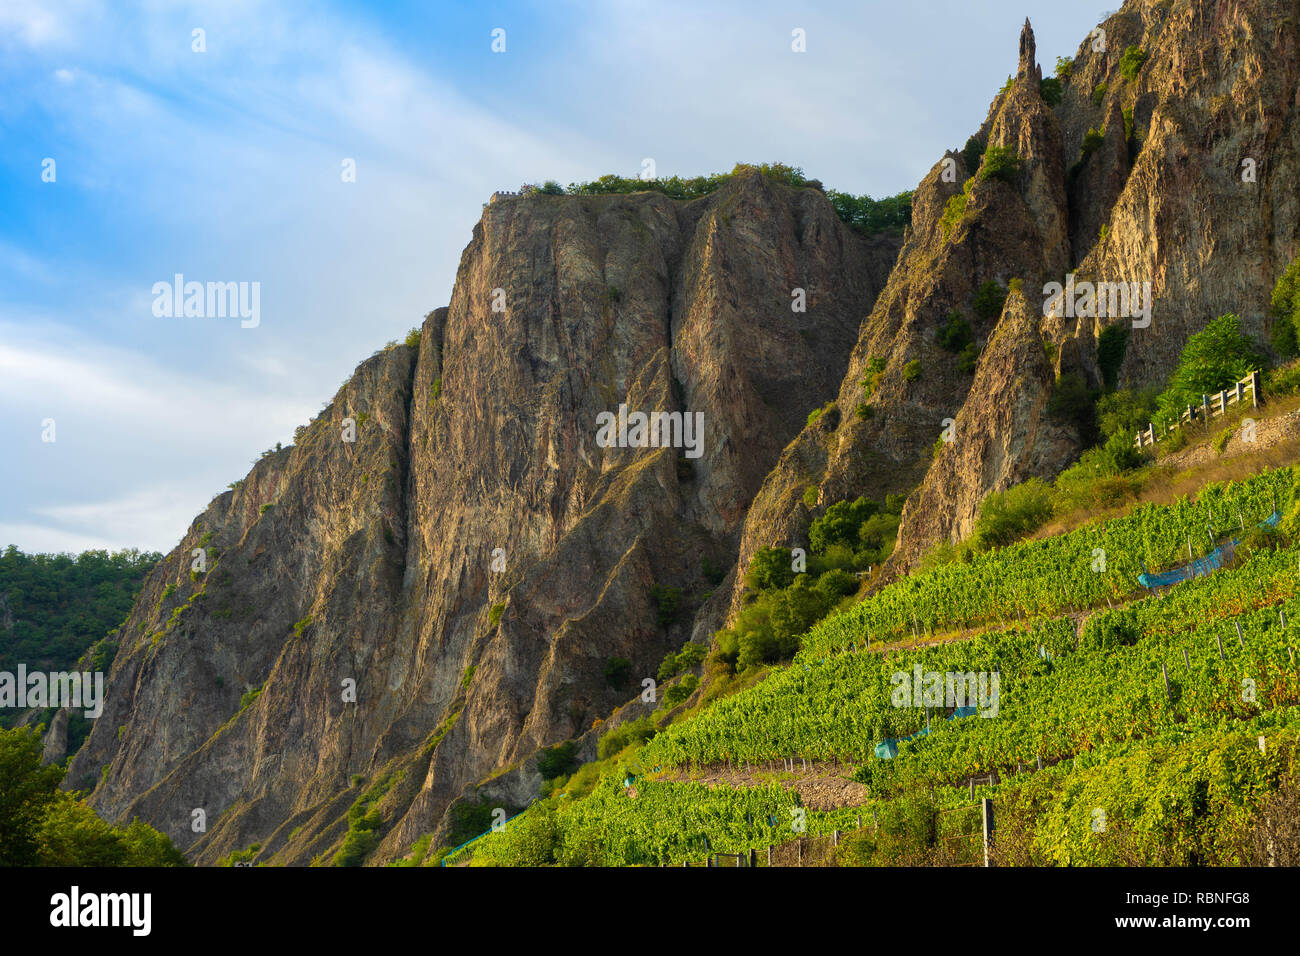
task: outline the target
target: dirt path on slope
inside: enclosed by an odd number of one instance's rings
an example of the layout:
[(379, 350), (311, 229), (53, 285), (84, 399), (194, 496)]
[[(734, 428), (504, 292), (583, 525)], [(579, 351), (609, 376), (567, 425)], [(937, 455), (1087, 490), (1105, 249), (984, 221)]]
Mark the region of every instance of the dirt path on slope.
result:
[(868, 787), (849, 778), (854, 771), (853, 766), (831, 762), (809, 762), (805, 772), (802, 762), (796, 759), (794, 772), (783, 771), (781, 762), (744, 766), (719, 764), (697, 769), (693, 774), (678, 770), (656, 775), (657, 779), (680, 783), (689, 782), (700, 783), (710, 787), (725, 785), (733, 788), (763, 786), (774, 782), (799, 794), (802, 805), (813, 810), (830, 810), (864, 804), (868, 797)]

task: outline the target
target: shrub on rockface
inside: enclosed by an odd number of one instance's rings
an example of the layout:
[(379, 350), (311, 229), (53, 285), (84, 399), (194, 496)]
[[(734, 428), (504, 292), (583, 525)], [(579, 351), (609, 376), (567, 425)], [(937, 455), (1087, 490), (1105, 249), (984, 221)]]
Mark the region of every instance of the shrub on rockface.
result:
[(978, 175), (981, 182), (996, 179), (1013, 185), (1021, 172), (1022, 161), (1013, 148), (1005, 146), (989, 147), (984, 154), (982, 163)]

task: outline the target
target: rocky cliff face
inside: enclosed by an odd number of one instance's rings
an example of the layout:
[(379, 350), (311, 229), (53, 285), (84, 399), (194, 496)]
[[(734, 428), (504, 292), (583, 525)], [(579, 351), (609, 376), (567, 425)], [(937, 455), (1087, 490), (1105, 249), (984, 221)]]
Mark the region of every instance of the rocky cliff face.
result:
[[(1275, 0), (1132, 0), (1080, 46), (1058, 107), (1044, 101), (1032, 29), (1021, 31), (1017, 69), (974, 136), (985, 155), (1015, 159), (994, 176), (967, 167), (968, 151), (946, 153), (918, 186), (903, 242), (863, 239), (845, 230), (818, 189), (791, 190), (752, 174), (690, 204), (653, 195), (503, 198), (487, 208), (464, 254), (451, 303), (426, 319), (418, 349), (397, 346), (364, 362), (295, 446), (262, 459), (239, 487), (216, 498), (145, 585), (109, 679), (106, 711), (72, 766), (71, 786), (96, 786), (91, 801), (109, 817), (138, 815), (174, 836), (201, 863), (259, 841), (261, 860), (301, 864), (338, 850), (350, 804), (367, 793), (384, 821), (375, 861), (391, 859), (429, 831), (445, 832), (447, 806), (473, 793), (517, 807), (537, 792), (537, 748), (573, 737), (590, 756), (596, 719), (636, 716), (635, 691), (669, 648), (710, 635), (741, 602), (740, 570), (759, 547), (805, 545), (809, 520), (830, 502), (910, 491), (889, 575), (901, 573), (937, 542), (967, 535), (987, 493), (1061, 470), (1079, 449), (1079, 435), (1047, 412), (1059, 375), (1076, 373), (1097, 384), (1096, 338), (1109, 322), (1130, 328), (1119, 385), (1161, 382), (1191, 334), (1229, 310), (1262, 335), (1269, 289), (1298, 246), (1300, 35), (1294, 4)], [(701, 451), (601, 446), (597, 415), (628, 410), (703, 413)], [(1151, 318), (1046, 308), (1045, 285), (1075, 281), (1151, 283)], [(935, 339), (954, 313), (971, 324), (979, 360), (965, 363)], [(1001, 310), (977, 309), (977, 293), (990, 282), (1008, 292)], [(632, 662), (626, 684), (606, 668), (614, 657)], [(830, 400), (837, 407), (806, 426), (807, 412)], [(207, 812), (206, 831), (191, 830), (196, 808)], [(190, 572), (198, 548), (207, 570)], [(808, 310), (791, 309), (800, 289)]]
[[(838, 386), (859, 327), (895, 258), (897, 242), (862, 239), (843, 226), (819, 190), (786, 188), (754, 173), (690, 204), (647, 192), (630, 196), (505, 198), (488, 206), (463, 256), (451, 304), (426, 318), (418, 349), (396, 346), (365, 361), (293, 447), (264, 457), (238, 487), (216, 498), (145, 585), (110, 676), (104, 715), (73, 763), (70, 784), (96, 786), (90, 801), (112, 819), (139, 816), (169, 833), (200, 863), (260, 842), (260, 859), (292, 864), (332, 855), (344, 833), (346, 808), (379, 779), (385, 840), (374, 859), (390, 858), (439, 825), (450, 802), (498, 770), (497, 798), (519, 805), (539, 781), (531, 763), (537, 748), (582, 734), (634, 694), (668, 649), (721, 624), (722, 599), (711, 600), (705, 567), (730, 568), (748, 503), (813, 404)], [(601, 447), (597, 416), (627, 410), (702, 414), (698, 447)], [(606, 675), (613, 657), (631, 661), (628, 680)], [(679, 610), (657, 601), (655, 587), (680, 591)], [(194, 810), (204, 810), (206, 830), (193, 832)], [(792, 309), (795, 289), (804, 290), (806, 311)], [(207, 567), (191, 572), (197, 548)]]
[[(1012, 148), (1021, 164), (1009, 181), (976, 177), (962, 208), (948, 205), (970, 174), (959, 153), (949, 152), (917, 188), (913, 221), (894, 272), (862, 329), (836, 400), (847, 412), (866, 401), (872, 417), (851, 419), (835, 434), (809, 427), (795, 439), (757, 497), (742, 536), (741, 563), (763, 545), (801, 545), (813, 515), (800, 498), (808, 485), (818, 488), (818, 507), (859, 494), (916, 489), (905, 508), (899, 543), (885, 576), (899, 575), (934, 545), (969, 534), (983, 497), (1033, 476), (1050, 477), (1071, 461), (1079, 437), (1045, 413), (1056, 378), (1074, 372), (1098, 386), (1097, 337), (1109, 323), (1124, 323), (1130, 330), (1117, 384), (1124, 387), (1160, 384), (1171, 372), (1188, 337), (1218, 315), (1235, 311), (1247, 329), (1266, 340), (1266, 310), (1272, 283), (1298, 251), (1300, 227), (1294, 179), (1300, 157), (1298, 25), (1294, 5), (1276, 0), (1135, 0), (1102, 23), (1078, 48), (1060, 105), (1051, 109), (1039, 93), (1041, 70), (1030, 25), (1022, 31), (1016, 77), (996, 99), (975, 138), (984, 146)], [(1048, 309), (1045, 286), (1070, 275), (1085, 283), (1150, 283), (1149, 326), (1136, 298), (1124, 314), (1108, 300), (1095, 316)], [(982, 355), (974, 375), (964, 375), (934, 341), (935, 332), (953, 310), (971, 318)], [(989, 279), (1011, 288), (1003, 314), (983, 324), (970, 314), (975, 290)], [(869, 398), (865, 387), (873, 357), (886, 363)], [(949, 424), (952, 442), (930, 451)], [(918, 360), (910, 382), (904, 368)]]

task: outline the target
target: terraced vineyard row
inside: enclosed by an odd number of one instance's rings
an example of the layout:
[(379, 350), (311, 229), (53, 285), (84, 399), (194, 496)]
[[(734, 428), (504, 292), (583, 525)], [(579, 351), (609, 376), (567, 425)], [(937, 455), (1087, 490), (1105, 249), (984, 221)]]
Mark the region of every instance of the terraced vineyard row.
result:
[(819, 835), (856, 826), (856, 810), (825, 812), (802, 809), (795, 794), (775, 784), (755, 788), (708, 787), (700, 784), (637, 781), (632, 796), (616, 777), (608, 777), (588, 798), (555, 808), (541, 806), (530, 809), (500, 831), (487, 836), (474, 848), (472, 865), (642, 865), (697, 863), (713, 853), (740, 854), (789, 841), (803, 834)]
[(1018, 544), (903, 578), (847, 611), (817, 624), (804, 639), (803, 648), (815, 655), (873, 641), (889, 640), (919, 630), (987, 622), (1011, 623), (1023, 615), (1057, 614), (1066, 610), (1099, 606), (1134, 595), (1138, 590), (1137, 577), (1145, 569), (1156, 570), (1186, 558), (1188, 538), (1199, 555), (1210, 548), (1209, 527), (1221, 534), (1251, 527), (1289, 500), (1296, 472), (1291, 467), (1263, 473), (1243, 482), (1207, 486), (1194, 502), (1184, 500), (1168, 506), (1147, 505), (1126, 516), (1044, 540)]
[[(1205, 726), (1300, 701), (1300, 667), (1293, 663), (1288, 647), (1300, 648), (1300, 599), (1296, 595), (1297, 551), (1282, 550), (1257, 555), (1238, 568), (1182, 585), (1162, 598), (1149, 598), (1126, 607), (1094, 613), (1076, 642), (1074, 623), (1066, 617), (932, 648), (890, 654), (840, 653), (813, 660), (806, 655), (757, 686), (720, 701), (702, 713), (668, 729), (649, 743), (640, 756), (645, 765), (708, 764), (724, 760), (764, 762), (786, 756), (864, 763), (863, 782), (889, 792), (906, 784), (949, 782), (974, 773), (1071, 755), (1102, 743), (1141, 738), (1171, 726)], [(886, 737), (904, 737), (925, 726), (925, 707), (894, 704), (900, 673), (912, 684), (918, 666), (922, 674), (997, 673), (997, 697), (982, 708), (991, 715), (942, 720), (945, 700), (930, 700), (930, 734), (900, 744), (899, 757), (889, 762), (873, 759), (874, 746)], [(1231, 618), (1241, 622), (1246, 648), (1239, 646)], [(1165, 697), (1161, 664), (1168, 670), (1170, 691)], [(1218, 639), (1223, 639), (1224, 659), (1219, 659)]]

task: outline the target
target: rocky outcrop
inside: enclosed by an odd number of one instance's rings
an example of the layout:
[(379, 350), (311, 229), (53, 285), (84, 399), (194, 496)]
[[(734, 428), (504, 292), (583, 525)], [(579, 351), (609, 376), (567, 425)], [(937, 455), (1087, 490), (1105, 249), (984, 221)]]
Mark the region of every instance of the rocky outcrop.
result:
[[(806, 529), (819, 508), (863, 493), (880, 500), (886, 492), (910, 492), (926, 478), (932, 448), (951, 420), (964, 418), (968, 424), (962, 436), (978, 446), (991, 446), (999, 437), (979, 431), (998, 420), (975, 414), (970, 404), (985, 400), (957, 356), (939, 346), (935, 333), (954, 313), (971, 324), (976, 345), (986, 350), (996, 337), (1025, 335), (1041, 357), (1042, 341), (1034, 322), (1016, 321), (1014, 333), (1005, 331), (1002, 316), (982, 317), (975, 309), (976, 293), (988, 282), (1006, 289), (1017, 278), (1030, 290), (1065, 270), (1070, 253), (1061, 135), (1054, 115), (1040, 95), (1032, 29), (1025, 25), (1017, 78), (997, 97), (979, 134), (986, 149), (1001, 148), (1014, 153), (1014, 170), (999, 177), (967, 169), (961, 153), (949, 152), (929, 173), (914, 193), (913, 218), (896, 266), (860, 334), (835, 402), (845, 415), (838, 429), (830, 433), (820, 424), (805, 429), (787, 449), (756, 499), (745, 526), (740, 552), (742, 567), (761, 546), (806, 546)], [(984, 469), (948, 477), (966, 485), (946, 487), (939, 496), (945, 509), (922, 527), (905, 516), (900, 557), (908, 560), (941, 537), (958, 533), (957, 500), (978, 500), (987, 492)], [(743, 582), (733, 583), (732, 611), (741, 606)], [(802, 498), (807, 487), (816, 488), (817, 505), (810, 509)]]
[[(1014, 81), (996, 97), (975, 139), (986, 148), (1012, 148), (1020, 161), (1019, 173), (1006, 182), (975, 177), (962, 208), (962, 180), (975, 173), (950, 151), (916, 189), (913, 222), (894, 272), (863, 327), (837, 400), (848, 422), (834, 435), (809, 427), (794, 440), (755, 501), (741, 542), (742, 563), (761, 546), (804, 544), (807, 526), (819, 508), (845, 498), (919, 489), (908, 506), (886, 578), (902, 573), (932, 546), (967, 534), (981, 498), (1011, 482), (1054, 475), (1074, 458), (1068, 431), (1045, 421), (1014, 440), (993, 430), (1008, 424), (986, 407), (1003, 392), (961, 375), (932, 339), (937, 325), (953, 310), (972, 318), (983, 376), (990, 343), (1012, 333), (1024, 339), (1010, 354), (1052, 354), (1052, 381), (1025, 378), (1026, 408), (1043, 409), (1058, 376), (1077, 372), (1092, 388), (1101, 385), (1096, 339), (1108, 324), (1122, 322), (1131, 329), (1117, 379), (1120, 387), (1159, 385), (1172, 371), (1187, 339), (1219, 314), (1236, 312), (1248, 330), (1266, 341), (1268, 292), (1300, 245), (1300, 201), (1290, 187), (1300, 162), (1298, 26), (1292, 6), (1279, 0), (1189, 1), (1133, 0), (1082, 42), (1065, 80), (1063, 101), (1053, 110), (1042, 98), (1032, 28), (1025, 24)], [(1095, 316), (1048, 307), (1047, 283), (1065, 282), (1068, 274), (1078, 282), (1139, 284), (1126, 312), (1118, 296)], [(971, 314), (972, 294), (987, 280), (1007, 285), (1021, 279), (1022, 301), (1015, 312), (981, 324)], [(955, 470), (929, 454), (947, 419), (964, 422), (957, 439), (996, 457), (977, 463), (953, 445), (963, 465)], [(869, 404), (870, 418), (858, 419), (850, 413), (860, 403)], [(817, 506), (805, 506), (803, 492), (816, 488)], [(731, 607), (739, 607), (742, 586), (734, 585)], [(878, 377), (869, 370), (872, 360), (886, 363)], [(1041, 417), (1022, 408), (1025, 423)], [(876, 379), (870, 398), (863, 382)]]
[[(741, 571), (758, 547), (804, 545), (809, 521), (833, 501), (910, 491), (888, 576), (904, 572), (935, 544), (968, 534), (986, 494), (1069, 465), (1080, 437), (1047, 413), (1061, 374), (1076, 373), (1098, 385), (1096, 338), (1114, 321), (1130, 327), (1120, 386), (1162, 382), (1191, 334), (1229, 310), (1262, 337), (1269, 289), (1300, 246), (1299, 134), (1300, 34), (1293, 4), (1276, 0), (1133, 0), (1082, 43), (1057, 108), (1044, 101), (1032, 28), (1022, 30), (1015, 79), (997, 95), (975, 137), (985, 165), (966, 168), (975, 151), (947, 152), (919, 184), (903, 239), (864, 240), (842, 226), (819, 188), (790, 189), (752, 173), (693, 203), (649, 193), (599, 197), (503, 196), (488, 205), (462, 258), (451, 303), (427, 316), (417, 348), (397, 346), (365, 361), (294, 447), (266, 455), (239, 486), (215, 499), (144, 585), (109, 678), (105, 710), (68, 776), (110, 818), (139, 816), (175, 837), (201, 863), (258, 841), (261, 859), (290, 864), (330, 858), (343, 841), (348, 807), (361, 799), (384, 819), (376, 862), (394, 858), (425, 833), (445, 834), (447, 808), (460, 800), (523, 804), (539, 786), (538, 749), (571, 738), (590, 756), (601, 729), (644, 710), (628, 700), (670, 647), (709, 636), (742, 602)], [(599, 414), (630, 411), (703, 414), (700, 453), (598, 443)], [(1075, 281), (1151, 283), (1151, 322), (1047, 307), (1046, 285)], [(964, 320), (980, 353), (973, 364), (939, 344), (940, 327)], [(1002, 308), (987, 307), (993, 285), (1009, 293)], [(809, 411), (834, 403), (810, 425)]]
[(967, 536), (972, 531), (983, 496), (1034, 477), (1054, 474), (1077, 447), (1077, 435), (1052, 419), (1047, 410), (1056, 376), (1038, 335), (1037, 302), (1029, 303), (1019, 287), (1008, 296), (998, 327), (980, 359), (969, 396), (942, 442), (936, 445), (934, 461), (918, 491), (909, 498), (902, 516), (911, 533), (900, 542), (897, 558), (909, 564), (921, 556), (923, 543)]
[[(217, 498), (144, 585), (107, 683), (106, 711), (73, 763), (69, 784), (96, 785), (90, 802), (111, 819), (139, 816), (168, 833), (201, 864), (257, 842), (262, 860), (293, 864), (330, 858), (344, 837), (346, 808), (363, 796), (385, 819), (377, 862), (402, 854), (417, 837), (443, 828), (446, 808), (489, 778), (482, 797), (516, 804), (541, 781), (534, 768), (537, 749), (576, 736), (594, 753), (593, 723), (632, 697), (666, 652), (722, 620), (705, 570), (731, 567), (748, 503), (809, 410), (791, 395), (825, 395), (838, 387), (855, 337), (898, 250), (887, 239), (865, 240), (843, 226), (820, 190), (787, 188), (753, 172), (690, 204), (652, 193), (602, 197), (504, 197), (487, 207), (461, 262), (451, 303), (425, 319), (418, 347), (396, 346), (365, 361), (293, 447), (265, 456), (239, 486)], [(702, 415), (699, 447), (602, 447), (598, 415), (627, 409)], [(208, 565), (190, 573), (197, 548)]]

